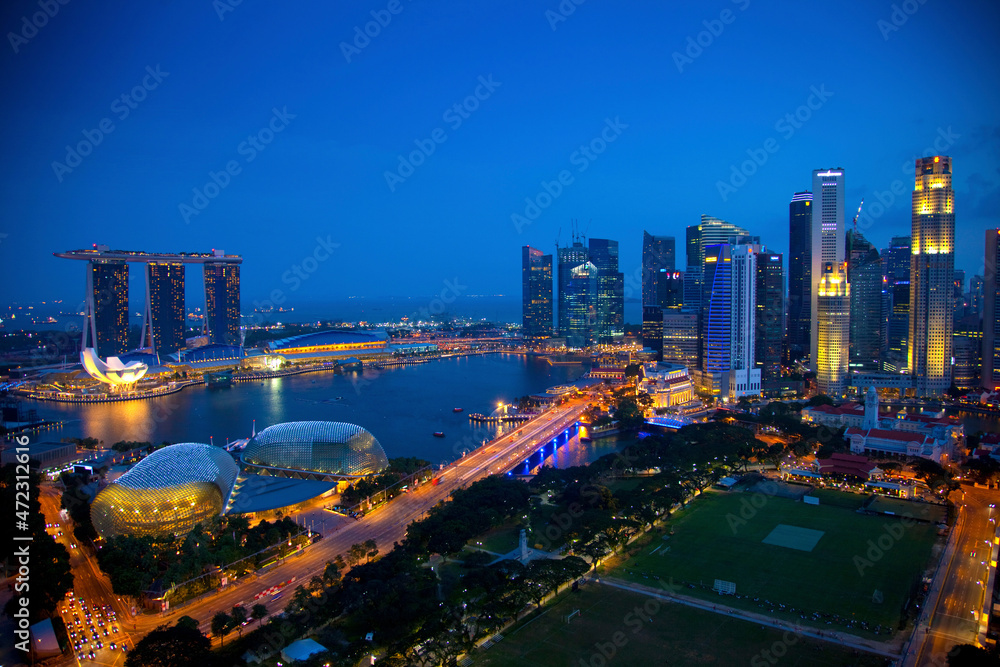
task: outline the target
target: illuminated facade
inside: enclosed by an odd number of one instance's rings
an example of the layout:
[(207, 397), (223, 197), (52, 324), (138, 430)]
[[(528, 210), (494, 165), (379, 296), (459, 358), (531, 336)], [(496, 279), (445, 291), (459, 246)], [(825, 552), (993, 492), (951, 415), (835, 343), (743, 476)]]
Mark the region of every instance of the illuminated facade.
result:
[[(829, 315), (819, 312), (818, 284), (824, 279), (824, 271), (828, 266), (837, 267), (845, 261), (844, 212), (844, 197), (845, 179), (843, 169), (813, 170), (811, 233), (811, 275), (812, 285), (810, 315), (810, 364), (813, 371), (819, 373), (818, 360), (821, 355), (839, 355), (838, 351), (819, 351), (819, 319), (825, 317), (830, 320)], [(844, 343), (845, 349), (848, 343), (846, 338)]]
[(851, 230), (846, 233), (848, 278), (851, 292), (850, 323), (850, 357), (849, 366), (851, 371), (873, 372), (880, 370), (883, 277), (882, 260), (877, 250), (858, 232)]
[(954, 294), (954, 195), (951, 185), (951, 158), (944, 155), (917, 159), (914, 191), (912, 197), (909, 346), (908, 365), (914, 377), (914, 385), (918, 396), (933, 396), (946, 392), (951, 382)]
[(910, 275), (911, 237), (892, 237), (884, 263), (885, 271), (885, 286), (888, 294), (885, 353), (882, 357), (882, 370), (886, 372), (902, 372), (908, 370), (908, 343), (910, 312)]
[(206, 331), (212, 343), (227, 345), (240, 345), (240, 264), (219, 261), (221, 262), (206, 262), (204, 266), (204, 278), (206, 310)]
[(848, 285), (845, 264), (834, 264), (826, 263), (816, 290), (819, 317), (816, 328), (818, 351), (816, 362), (817, 372), (816, 379), (819, 391), (830, 396), (842, 396), (849, 386), (848, 370), (850, 333), (850, 286)]
[(567, 345), (581, 347), (581, 338), (585, 338), (582, 346), (589, 344), (590, 331), (588, 327), (581, 328), (581, 321), (585, 324), (594, 316), (589, 312), (587, 295), (578, 293), (585, 287), (589, 288), (589, 285), (581, 285), (578, 279), (574, 284), (574, 278), (579, 276), (579, 272), (574, 273), (579, 267), (589, 262), (589, 251), (580, 240), (575, 240), (570, 247), (557, 247), (557, 272), (558, 328), (559, 336), (567, 338)]
[(313, 477), (328, 480), (352, 479), (376, 474), (388, 467), (388, 460), (381, 446), (371, 433), (359, 426), (340, 422), (323, 422), (313, 421), (284, 423), (271, 426), (256, 434), (247, 445), (242, 455), (242, 461), (255, 472), (286, 477)]
[(151, 347), (156, 354), (165, 355), (176, 351), (185, 346), (185, 266), (178, 262), (151, 262), (146, 265), (146, 290), (148, 295), (140, 348)]
[(593, 296), (595, 317), (592, 335), (599, 344), (611, 344), (622, 341), (624, 337), (624, 276), (619, 270), (619, 242), (613, 240), (592, 238), (589, 242), (589, 254), (590, 262), (596, 270), (596, 291)]
[(650, 305), (667, 306), (658, 300), (658, 280), (661, 274), (670, 275), (675, 271), (675, 238), (671, 236), (660, 236), (650, 234), (644, 230), (643, 235), (642, 260), (642, 305)]
[(83, 368), (91, 377), (109, 385), (114, 389), (127, 390), (146, 374), (148, 366), (138, 361), (134, 361), (127, 364), (121, 362), (119, 358), (114, 356), (108, 357), (106, 361), (100, 359), (95, 348), (85, 348), (80, 355)]
[(238, 465), (225, 450), (201, 443), (180, 443), (156, 450), (100, 492), (91, 506), (91, 516), (95, 529), (105, 539), (118, 535), (184, 535), (197, 524), (222, 514), (239, 471)]
[(129, 274), (128, 265), (123, 261), (116, 260), (94, 259), (89, 264), (87, 277), (86, 320), (81, 348), (94, 347), (100, 357), (110, 357), (125, 353), (128, 349), (128, 278)]
[(535, 340), (551, 337), (552, 333), (553, 317), (552, 282), (552, 255), (546, 255), (540, 250), (523, 245), (522, 250), (522, 337)]
[(812, 267), (811, 263), (812, 243), (812, 192), (795, 192), (789, 206), (788, 312), (786, 345), (788, 360), (798, 360), (809, 352), (811, 337), (811, 319)]
[(279, 354), (287, 358), (306, 356), (328, 358), (377, 354), (385, 352), (387, 344), (385, 339), (371, 333), (361, 331), (327, 330), (272, 341), (266, 344), (268, 350), (274, 354)]
[(784, 270), (782, 254), (764, 251), (756, 255), (756, 310), (755, 359), (756, 367), (761, 370), (762, 382), (780, 377), (784, 320)]

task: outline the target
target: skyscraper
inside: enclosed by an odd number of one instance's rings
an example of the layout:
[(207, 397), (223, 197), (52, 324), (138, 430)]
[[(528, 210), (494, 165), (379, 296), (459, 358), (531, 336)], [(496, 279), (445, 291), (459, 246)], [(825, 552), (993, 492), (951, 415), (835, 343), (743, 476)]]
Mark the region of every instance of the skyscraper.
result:
[(958, 389), (966, 390), (976, 388), (981, 385), (981, 375), (983, 340), (983, 335), (980, 318), (973, 314), (954, 319), (953, 348), (954, 363), (952, 371), (952, 380)]
[(984, 286), (982, 368), (982, 386), (990, 391), (1000, 389), (1000, 281), (998, 281), (998, 267), (1000, 267), (1000, 228), (986, 230), (985, 257), (983, 282)]
[(662, 361), (686, 365), (693, 375), (698, 369), (698, 355), (700, 334), (699, 327), (699, 318), (697, 313), (684, 310), (670, 309), (662, 311), (663, 324)]
[(780, 377), (781, 365), (784, 315), (784, 283), (783, 258), (780, 253), (770, 253), (763, 249), (756, 257), (756, 321), (755, 344), (755, 366), (761, 370), (762, 383)]
[(827, 262), (823, 267), (816, 292), (817, 312), (819, 316), (816, 325), (817, 340), (816, 379), (819, 391), (830, 396), (840, 396), (845, 393), (849, 384), (848, 374), (850, 331), (850, 290), (846, 273), (846, 263), (834, 264)]
[(644, 305), (643, 310), (642, 333), (643, 347), (652, 350), (655, 354), (656, 361), (663, 361), (664, 330), (663, 321), (664, 309), (657, 305)]
[[(240, 333), (240, 267), (238, 263), (223, 261), (206, 261), (204, 265), (204, 279), (206, 302), (206, 328), (210, 343), (237, 346), (242, 344)], [(215, 251), (218, 257), (224, 256), (223, 251)]]
[(661, 272), (673, 273), (675, 268), (675, 238), (671, 236), (656, 236), (644, 231), (643, 236), (642, 261), (642, 301), (643, 305), (656, 303), (657, 287), (657, 280)]
[(935, 396), (947, 390), (951, 381), (954, 287), (954, 197), (951, 185), (951, 157), (935, 156), (917, 159), (914, 191), (912, 198), (912, 231), (910, 292), (909, 363), (917, 396)]
[(569, 270), (569, 280), (566, 286), (565, 299), (567, 315), (567, 327), (565, 332), (566, 346), (576, 348), (586, 348), (594, 338), (594, 328), (597, 321), (596, 309), (598, 285), (598, 270), (592, 262), (588, 261)]
[[(761, 392), (761, 369), (757, 366), (756, 345), (756, 332), (758, 327), (757, 298), (758, 271), (757, 262), (761, 249), (760, 245), (740, 244), (731, 246), (732, 269), (731, 274), (731, 368), (729, 378), (729, 396), (731, 400), (737, 400), (743, 396), (758, 396)], [(778, 356), (780, 362), (780, 346)]]
[(975, 275), (970, 279), (970, 306), (971, 314), (981, 317), (983, 313), (983, 309), (985, 301), (984, 280), (983, 276)]
[(522, 250), (522, 337), (529, 340), (536, 340), (550, 337), (552, 333), (553, 313), (552, 288), (552, 255), (546, 255), (540, 250), (523, 245)]
[[(163, 356), (184, 347), (186, 318), (185, 309), (185, 266), (179, 262), (149, 262), (146, 266), (146, 279), (147, 305), (140, 347), (151, 346), (156, 354)], [(150, 337), (147, 341), (147, 331)]]
[(821, 316), (818, 306), (818, 292), (815, 288), (824, 277), (824, 270), (831, 270), (845, 261), (844, 254), (844, 170), (836, 169), (814, 170), (812, 174), (813, 184), (812, 191), (813, 195), (811, 223), (811, 280), (814, 287), (810, 296), (811, 301), (810, 312), (810, 361), (811, 369), (818, 373), (819, 341), (818, 322)]
[(846, 233), (847, 277), (850, 287), (850, 350), (849, 367), (851, 371), (868, 372), (878, 371), (881, 343), (883, 275), (881, 259), (877, 250), (858, 232), (851, 230)]
[(591, 238), (589, 242), (589, 253), (590, 261), (596, 269), (596, 300), (595, 307), (596, 317), (593, 334), (599, 344), (610, 344), (621, 341), (624, 336), (624, 276), (619, 270), (619, 241)]
[(908, 369), (908, 347), (909, 325), (911, 240), (909, 236), (892, 238), (885, 263), (885, 279), (889, 300), (887, 318), (886, 352), (882, 362), (882, 371), (897, 373)]
[(125, 260), (95, 259), (90, 261), (88, 266), (86, 311), (87, 321), (83, 334), (83, 348), (94, 347), (101, 358), (123, 354), (128, 350), (128, 335), (129, 331), (128, 314), (129, 294), (128, 283), (129, 270)]
[(789, 361), (800, 359), (809, 351), (811, 343), (812, 245), (812, 192), (795, 192), (789, 205), (789, 245), (788, 290), (787, 355)]
[(574, 238), (572, 245), (567, 247), (557, 247), (557, 262), (558, 327), (560, 336), (565, 337), (569, 336), (570, 318), (570, 297), (569, 290), (573, 277), (573, 269), (588, 262), (589, 258), (588, 250), (579, 239)]

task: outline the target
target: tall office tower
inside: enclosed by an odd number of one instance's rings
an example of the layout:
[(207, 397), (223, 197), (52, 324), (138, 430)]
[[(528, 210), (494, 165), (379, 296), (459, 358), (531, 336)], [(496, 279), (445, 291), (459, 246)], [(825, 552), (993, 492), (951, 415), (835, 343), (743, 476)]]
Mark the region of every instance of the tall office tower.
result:
[(985, 272), (983, 279), (984, 304), (982, 326), (983, 336), (981, 381), (984, 388), (994, 391), (1000, 389), (1000, 281), (998, 281), (998, 267), (1000, 267), (1000, 228), (986, 230), (985, 257)]
[(185, 346), (185, 327), (186, 323), (185, 302), (185, 268), (183, 262), (150, 262), (146, 264), (146, 284), (147, 302), (140, 348), (151, 347), (155, 353), (162, 356), (173, 352)]
[[(236, 263), (221, 261), (206, 261), (204, 265), (204, 278), (206, 309), (206, 329), (211, 343), (235, 346), (242, 345), (240, 333), (240, 266)], [(221, 251), (214, 251), (218, 258), (225, 254)]]
[(817, 286), (816, 299), (819, 317), (816, 324), (817, 339), (816, 380), (819, 391), (826, 395), (838, 397), (845, 393), (849, 384), (848, 368), (850, 333), (850, 287), (847, 280), (846, 263), (839, 264), (825, 263), (820, 274), (820, 280)]
[(965, 270), (956, 269), (954, 272), (953, 284), (954, 288), (954, 302), (953, 319), (957, 319), (965, 316), (968, 305), (966, 301), (965, 284)]
[(702, 335), (704, 348), (702, 366), (701, 389), (714, 395), (726, 396), (732, 401), (746, 395), (758, 395), (760, 391), (760, 370), (755, 367), (756, 287), (756, 253), (760, 247), (724, 243), (710, 245), (705, 248), (705, 298), (703, 302)]
[(619, 270), (619, 241), (591, 238), (589, 242), (590, 261), (597, 268), (596, 318), (593, 334), (599, 344), (611, 344), (622, 341), (624, 337), (624, 275)]
[(912, 231), (910, 293), (909, 364), (917, 396), (934, 396), (947, 391), (951, 381), (953, 319), (954, 239), (954, 196), (951, 184), (951, 158), (947, 156), (935, 156), (917, 159), (914, 191), (912, 197)]
[(983, 276), (975, 275), (970, 279), (970, 312), (978, 317), (982, 317), (985, 299), (984, 282)]
[(654, 351), (656, 361), (663, 361), (664, 330), (663, 321), (664, 310), (660, 306), (654, 305), (643, 305), (643, 312), (642, 333), (643, 343), (643, 347)]
[(966, 390), (976, 388), (980, 386), (982, 358), (983, 336), (980, 318), (973, 314), (954, 319), (953, 348), (954, 363), (952, 371), (952, 380), (958, 389)]
[(702, 295), (703, 269), (699, 266), (687, 266), (683, 274), (683, 303), (685, 308), (693, 312), (700, 313), (701, 307)]
[(778, 253), (768, 253), (765, 249), (756, 256), (756, 302), (755, 367), (761, 370), (762, 383), (780, 377), (781, 367), (784, 314), (784, 285), (783, 256)]
[(522, 338), (529, 340), (536, 340), (550, 337), (552, 333), (553, 313), (552, 286), (552, 255), (546, 255), (540, 250), (523, 245), (522, 250)]
[(101, 358), (123, 354), (128, 350), (128, 280), (129, 272), (128, 265), (122, 260), (95, 259), (89, 262), (87, 278), (86, 325), (83, 332), (82, 348), (93, 347)]
[(686, 284), (684, 274), (676, 271), (670, 272), (664, 269), (659, 271), (656, 281), (656, 292), (652, 303), (664, 309), (679, 309), (685, 306), (685, 290)]
[(569, 288), (573, 277), (572, 270), (590, 261), (588, 250), (578, 238), (574, 237), (572, 245), (567, 247), (557, 247), (557, 287), (558, 309), (558, 325), (560, 337), (567, 337), (570, 324)]
[(909, 236), (892, 238), (885, 262), (885, 280), (889, 298), (889, 305), (887, 319), (886, 351), (882, 363), (882, 371), (896, 373), (908, 371), (908, 345), (910, 310), (909, 306), (910, 302), (909, 280), (910, 276), (911, 240)]
[(798, 360), (809, 352), (811, 341), (811, 304), (812, 282), (811, 278), (812, 228), (812, 192), (795, 192), (789, 205), (789, 254), (788, 277), (788, 310), (786, 352), (786, 358), (790, 361)]
[(877, 250), (859, 233), (852, 230), (846, 233), (847, 277), (850, 288), (850, 347), (849, 370), (861, 372), (874, 372), (880, 369), (879, 365), (881, 341), (883, 276), (881, 259)]
[(586, 348), (594, 338), (594, 328), (597, 322), (596, 306), (598, 299), (598, 270), (594, 264), (588, 261), (571, 269), (569, 282), (566, 287), (567, 328), (565, 332), (566, 346), (574, 348)]
[(671, 236), (662, 236), (652, 235), (644, 230), (643, 236), (642, 259), (642, 304), (656, 304), (657, 281), (661, 272), (673, 273), (675, 266), (675, 238)]
[(689, 371), (695, 372), (698, 368), (699, 341), (700, 337), (699, 318), (697, 313), (683, 310), (670, 309), (663, 311), (662, 361), (680, 364), (688, 367)]
[(686, 257), (687, 267), (699, 267), (699, 279), (703, 300), (705, 295), (704, 276), (705, 268), (706, 247), (710, 245), (729, 243), (730, 239), (735, 236), (748, 235), (748, 230), (731, 223), (714, 217), (702, 214), (700, 224), (686, 227)]
[[(811, 225), (811, 278), (814, 288), (824, 277), (824, 270), (828, 267), (840, 266), (845, 261), (844, 252), (844, 170), (838, 169), (813, 170), (812, 174), (813, 184), (812, 191), (813, 195)], [(811, 294), (810, 319), (810, 366), (813, 371), (819, 373), (818, 362), (819, 352), (818, 348), (819, 334), (817, 324), (822, 314), (818, 310), (818, 289), (813, 289)]]

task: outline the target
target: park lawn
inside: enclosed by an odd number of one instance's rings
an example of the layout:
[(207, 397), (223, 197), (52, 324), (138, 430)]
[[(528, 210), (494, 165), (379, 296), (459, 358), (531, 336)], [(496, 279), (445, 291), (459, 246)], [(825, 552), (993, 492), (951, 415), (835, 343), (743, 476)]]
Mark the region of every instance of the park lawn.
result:
[[(823, 667), (845, 666), (860, 667), (886, 665), (886, 661), (875, 656), (855, 655), (852, 650), (789, 635), (786, 642), (784, 631), (676, 604), (663, 603), (644, 595), (589, 583), (576, 593), (566, 592), (553, 604), (546, 606), (540, 616), (534, 616), (503, 632), (505, 636), (498, 644), (474, 654), (474, 665), (490, 667), (632, 665), (671, 665), (679, 667), (713, 665), (769, 664), (779, 652), (782, 667), (808, 666)], [(564, 618), (575, 609), (582, 611), (567, 624)], [(605, 657), (613, 648), (614, 653), (609, 660)], [(774, 651), (769, 657), (762, 651)], [(619, 645), (615, 647), (616, 632)]]
[[(725, 597), (723, 603), (766, 613), (752, 598), (758, 597), (804, 610), (834, 614), (896, 629), (909, 594), (927, 567), (937, 529), (931, 524), (913, 523), (905, 527), (898, 518), (864, 515), (840, 507), (808, 505), (788, 499), (757, 494), (712, 492), (695, 501), (671, 523), (674, 536), (649, 542), (636, 556), (616, 566), (609, 574), (648, 585), (656, 578), (694, 587), (681, 592), (716, 601), (719, 595), (711, 591), (715, 578), (735, 583), (741, 598)], [(761, 542), (780, 524), (825, 532), (810, 552)], [(877, 603), (872, 600), (876, 589), (882, 592), (883, 602)], [(784, 616), (802, 622), (798, 614)], [(854, 633), (870, 636), (859, 627)], [(828, 628), (824, 621), (815, 624)]]
[(946, 522), (947, 510), (945, 506), (921, 502), (917, 502), (900, 498), (894, 498), (883, 496), (877, 496), (868, 509), (874, 512), (884, 513), (889, 512), (902, 517), (911, 517), (917, 520), (926, 521), (934, 523), (942, 523)]
[(869, 496), (860, 494), (841, 491), (836, 489), (820, 488), (816, 488), (808, 494), (818, 498), (821, 506), (837, 507), (853, 511), (855, 511), (862, 506)]
[(504, 555), (517, 548), (519, 544), (519, 540), (520, 526), (512, 522), (508, 522), (472, 539), (466, 543), (470, 546), (479, 547), (493, 553)]

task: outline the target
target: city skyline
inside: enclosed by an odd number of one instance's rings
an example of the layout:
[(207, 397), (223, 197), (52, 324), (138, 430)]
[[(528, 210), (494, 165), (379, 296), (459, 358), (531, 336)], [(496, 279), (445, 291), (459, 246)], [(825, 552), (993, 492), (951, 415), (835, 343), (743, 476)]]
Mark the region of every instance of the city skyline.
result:
[[(12, 158), (3, 167), (9, 221), (0, 250), (5, 282), (29, 269), (41, 274), (17, 293), (18, 301), (79, 298), (66, 289), (70, 268), (51, 261), (41, 227), (71, 248), (115, 241), (123, 247), (174, 247), (180, 234), (188, 247), (232, 247), (255, 269), (242, 276), (247, 304), (281, 288), (293, 303), (322, 301), (332, 288), (346, 296), (433, 295), (455, 277), (472, 294), (518, 294), (517, 276), (497, 257), (473, 258), (457, 250), (468, 241), (551, 249), (557, 238), (567, 243), (569, 220), (580, 219), (587, 236), (622, 239), (620, 270), (628, 276), (641, 265), (640, 232), (678, 237), (704, 213), (752, 229), (776, 225), (769, 248), (788, 253), (783, 211), (791, 194), (809, 188), (808, 171), (826, 163), (842, 166), (851, 173), (844, 198), (847, 211), (867, 201), (859, 227), (877, 248), (909, 232), (908, 186), (913, 159), (937, 153), (956, 159), (955, 192), (962, 205), (955, 264), (970, 276), (981, 273), (982, 254), (971, 233), (989, 226), (997, 197), (997, 92), (976, 78), (974, 64), (998, 55), (987, 28), (1000, 10), (988, 3), (951, 8), (926, 4), (903, 25), (884, 28), (891, 8), (848, 3), (799, 41), (774, 38), (800, 35), (798, 18), (774, 8), (733, 2), (729, 25), (704, 7), (590, 6), (554, 21), (543, 8), (511, 8), (495, 3), (472, 10), (406, 6), (363, 48), (354, 47), (355, 31), (383, 6), (348, 7), (304, 6), (302, 16), (244, 5), (223, 14), (141, 6), (106, 16), (67, 6), (24, 44), (19, 40), (5, 53), (4, 84), (18, 101), (4, 130)], [(950, 106), (914, 107), (910, 96), (935, 72)], [(194, 51), (162, 39), (138, 39), (153, 29), (188, 31), (199, 38)], [(797, 56), (804, 49), (837, 53), (838, 66), (820, 72)], [(710, 108), (670, 101), (705, 98), (722, 85), (738, 104)], [(414, 275), (407, 260), (414, 254), (450, 256), (454, 261)], [(366, 264), (365, 241), (378, 232), (386, 270), (375, 272)], [(911, 68), (931, 38), (941, 47), (930, 73)], [(293, 271), (315, 253), (336, 258), (303, 279)], [(4, 24), (16, 35), (26, 9), (13, 5), (4, 9)], [(264, 40), (290, 44), (272, 57), (247, 46)], [(236, 73), (220, 80), (211, 66), (224, 52)], [(514, 37), (525, 40), (523, 59), (505, 54)], [(90, 34), (128, 35), (93, 48)], [(596, 46), (590, 54), (565, 49), (581, 40)], [(537, 62), (549, 62), (553, 77), (537, 77)], [(940, 25), (962, 26), (960, 33), (937, 33)], [(402, 165), (422, 146), (433, 152)], [(874, 61), (876, 76), (857, 77)], [(460, 64), (450, 57), (456, 48), (467, 54)], [(769, 72), (763, 77), (741, 75), (744, 70)], [(979, 90), (973, 104), (964, 91)]]

